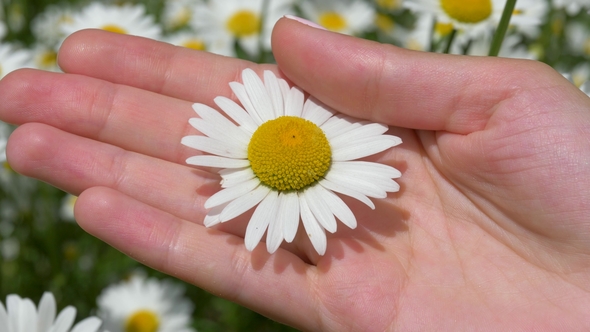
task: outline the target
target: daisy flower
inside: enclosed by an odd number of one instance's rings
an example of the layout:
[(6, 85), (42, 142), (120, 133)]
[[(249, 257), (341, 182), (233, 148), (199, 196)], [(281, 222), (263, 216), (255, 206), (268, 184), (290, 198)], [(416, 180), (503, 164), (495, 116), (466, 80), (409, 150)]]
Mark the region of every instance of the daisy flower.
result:
[(161, 34), (161, 29), (154, 21), (153, 17), (146, 15), (144, 6), (139, 4), (135, 5), (125, 4), (120, 6), (114, 5), (107, 5), (100, 2), (93, 2), (83, 9), (81, 12), (72, 14), (71, 21), (62, 25), (62, 30), (66, 36), (79, 30), (90, 28), (94, 28), (124, 34), (134, 35), (154, 39), (159, 39)]
[(174, 45), (201, 51), (208, 50), (211, 43), (210, 38), (206, 35), (201, 35), (197, 33), (190, 31), (181, 31), (165, 36), (162, 40)]
[(1, 121), (0, 122), (0, 164), (4, 164), (7, 160), (6, 155), (6, 147), (8, 139), (10, 132), (10, 127), (5, 123)]
[[(272, 28), (278, 19), (287, 14), (292, 14), (292, 6), (293, 0), (275, 0), (271, 1), (257, 0), (226, 0), (222, 1), (210, 1), (206, 3), (197, 3), (193, 10), (194, 15), (190, 26), (203, 35), (209, 35), (213, 40), (209, 51), (226, 56), (237, 56), (233, 45), (236, 41), (245, 52), (252, 56), (259, 54), (261, 45), (264, 50), (270, 50)], [(268, 7), (263, 9), (265, 2)]]
[(166, 332), (188, 332), (195, 331), (189, 325), (193, 308), (192, 303), (183, 297), (184, 288), (169, 281), (162, 281), (152, 278), (148, 279), (135, 273), (129, 280), (109, 286), (103, 290), (97, 299), (98, 313), (104, 322), (104, 328), (112, 332), (126, 332), (130, 331), (145, 332), (151, 331)]
[(60, 216), (63, 220), (70, 221), (75, 221), (74, 212), (74, 207), (77, 200), (77, 196), (71, 194), (67, 194), (63, 197), (62, 202), (62, 204), (60, 210)]
[(541, 27), (544, 23), (549, 9), (549, 5), (546, 1), (530, 0), (520, 0), (516, 2), (514, 10), (512, 14), (510, 24), (511, 28), (531, 38), (537, 38), (541, 32)]
[(193, 7), (196, 0), (169, 0), (164, 2), (164, 7), (162, 15), (162, 23), (166, 29), (170, 30), (174, 30), (182, 28), (188, 26), (193, 16)]
[(61, 70), (57, 63), (57, 53), (54, 48), (42, 43), (36, 43), (32, 48), (32, 55), (34, 67), (38, 69), (56, 72), (60, 72)]
[(267, 229), (266, 245), (268, 252), (274, 253), (283, 241), (293, 242), (301, 218), (305, 231), (316, 251), (321, 255), (325, 254), (327, 243), (325, 232), (336, 232), (337, 225), (335, 217), (350, 228), (355, 228), (357, 224), (354, 214), (336, 193), (356, 198), (370, 207), (376, 208), (368, 197), (385, 198), (388, 192), (397, 192), (400, 186), (393, 180), (402, 174), (395, 168), (377, 163), (355, 160), (383, 151), (401, 143), (401, 138), (383, 134), (389, 129), (386, 125), (355, 121), (351, 118), (339, 115), (312, 97), (305, 100), (302, 90), (296, 87), (289, 87), (286, 81), (278, 78), (270, 71), (264, 71), (264, 81), (250, 68), (242, 72), (243, 83), (231, 82), (230, 86), (242, 106), (225, 97), (215, 97), (214, 102), (233, 122), (216, 110), (203, 104), (196, 103), (192, 106), (200, 118), (190, 118), (189, 123), (206, 136), (186, 136), (181, 141), (184, 145), (211, 154), (194, 156), (187, 159), (187, 164), (220, 168), (222, 190), (211, 196), (205, 203), (205, 208), (209, 209), (203, 224), (208, 227), (233, 219), (257, 205), (245, 232), (245, 247), (253, 251)]
[(470, 1), (450, 0), (407, 0), (403, 3), (407, 8), (418, 13), (428, 13), (433, 14), (436, 22), (450, 24), (461, 33), (457, 37), (457, 41), (464, 44), (471, 40), (482, 36), (491, 34), (497, 23), (500, 20), (505, 2), (505, 0), (474, 0)]
[(8, 73), (17, 69), (28, 67), (30, 68), (33, 67), (32, 61), (32, 57), (31, 53), (27, 50), (21, 49), (17, 49), (10, 44), (4, 44), (0, 43), (0, 78), (1, 78), (8, 74)]
[(68, 306), (61, 311), (56, 318), (56, 303), (53, 294), (49, 292), (44, 292), (37, 309), (31, 300), (27, 298), (22, 298), (14, 294), (8, 295), (6, 301), (6, 309), (0, 301), (0, 331), (9, 332), (97, 332), (101, 324), (101, 320), (96, 317), (89, 317), (79, 322), (70, 331), (76, 315), (76, 310), (73, 306)]
[(341, 33), (353, 35), (357, 35), (367, 31), (374, 26), (375, 11), (374, 7), (364, 1), (358, 0), (303, 0), (300, 4), (300, 8), (304, 16), (329, 30)]
[(565, 33), (567, 44), (572, 53), (577, 55), (590, 56), (590, 28), (585, 24), (580, 23), (575, 21), (566, 25), (566, 33)]
[(573, 16), (578, 14), (582, 8), (590, 8), (590, 0), (553, 0), (552, 3), (553, 8), (560, 9), (565, 9), (568, 14)]
[(62, 24), (71, 23), (73, 14), (70, 8), (64, 6), (50, 5), (41, 13), (34, 18), (31, 23), (31, 29), (36, 41), (51, 47), (56, 47), (65, 36), (62, 28)]

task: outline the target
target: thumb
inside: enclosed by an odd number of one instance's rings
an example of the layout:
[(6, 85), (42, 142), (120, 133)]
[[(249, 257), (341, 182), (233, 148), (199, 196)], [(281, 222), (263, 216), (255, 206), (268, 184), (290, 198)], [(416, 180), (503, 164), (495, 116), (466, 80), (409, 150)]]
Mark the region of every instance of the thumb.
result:
[(559, 75), (548, 66), (535, 61), (481, 57), (456, 56), (413, 51), (315, 28), (286, 17), (279, 20), (274, 28), (272, 39), (273, 51), (280, 70), (294, 83), (338, 111), (356, 117), (384, 123), (395, 126), (417, 129), (440, 130), (463, 134), (483, 129), (497, 104), (513, 95), (516, 90), (554, 84), (546, 78)]

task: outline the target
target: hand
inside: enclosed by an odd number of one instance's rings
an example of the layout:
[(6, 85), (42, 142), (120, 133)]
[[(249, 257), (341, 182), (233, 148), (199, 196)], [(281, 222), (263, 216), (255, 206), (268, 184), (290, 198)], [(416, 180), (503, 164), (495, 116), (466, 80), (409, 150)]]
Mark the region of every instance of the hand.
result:
[[(0, 80), (0, 119), (21, 125), (10, 138), (7, 155), (13, 169), (79, 195), (75, 218), (87, 231), (143, 263), (249, 307), (272, 318), (305, 330), (507, 330), (559, 329), (580, 331), (590, 326), (587, 309), (590, 304), (590, 152), (590, 99), (547, 66), (529, 61), (439, 55), (414, 52), (316, 29), (283, 18), (274, 29), (273, 47), (279, 68), (197, 52), (143, 39), (97, 31), (78, 32), (65, 41), (58, 59), (66, 75), (22, 69)], [(377, 160), (402, 170), (401, 191), (376, 202), (375, 211), (346, 197), (360, 224), (354, 231), (342, 226), (328, 238), (327, 254), (318, 257), (304, 235), (269, 256), (264, 245), (249, 253), (242, 243), (248, 216), (209, 230), (202, 226), (204, 200), (218, 189), (218, 176), (187, 166), (184, 161), (196, 151), (180, 145), (180, 138), (195, 132), (188, 124), (193, 101), (213, 105), (214, 96), (232, 96), (228, 84), (246, 67), (275, 71), (342, 113), (391, 125), (390, 133), (402, 137), (403, 144), (377, 156)]]

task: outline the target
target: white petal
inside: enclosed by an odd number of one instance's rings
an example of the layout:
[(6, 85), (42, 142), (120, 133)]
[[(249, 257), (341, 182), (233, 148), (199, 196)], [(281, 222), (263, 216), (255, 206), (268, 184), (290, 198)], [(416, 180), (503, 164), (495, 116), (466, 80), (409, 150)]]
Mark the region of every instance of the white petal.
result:
[(333, 182), (357, 191), (361, 193), (370, 197), (379, 198), (385, 198), (387, 195), (386, 191), (375, 184), (353, 177), (348, 176), (344, 173), (341, 173), (336, 171), (330, 170), (325, 177), (326, 180)]
[(290, 116), (301, 117), (303, 109), (304, 101), (304, 95), (302, 90), (297, 87), (292, 87), (287, 94), (285, 100), (285, 116)]
[(324, 229), (332, 233), (336, 232), (337, 228), (337, 224), (334, 216), (330, 210), (326, 205), (324, 198), (321, 194), (322, 193), (315, 188), (318, 186), (312, 186), (307, 189), (302, 193), (300, 193), (300, 199), (305, 199), (309, 207), (313, 214), (316, 219)]
[(187, 164), (195, 165), (199, 166), (221, 168), (239, 168), (248, 167), (251, 163), (246, 159), (234, 159), (216, 156), (208, 155), (201, 155), (197, 156), (189, 157), (186, 161)]
[(284, 103), (283, 96), (277, 77), (271, 71), (265, 70), (264, 73), (264, 84), (269, 95), (271, 100), (274, 113), (274, 118), (276, 118), (284, 115)]
[(234, 128), (237, 126), (218, 111), (206, 105), (198, 103), (193, 103), (192, 107), (199, 116), (200, 118), (223, 128)]
[(21, 311), (21, 305), (22, 299), (18, 295), (14, 294), (9, 294), (6, 299), (6, 305), (8, 316), (10, 322), (9, 326), (10, 325), (18, 331), (21, 324), (19, 323), (20, 318), (23, 314)]
[(34, 331), (37, 327), (37, 311), (34, 303), (30, 299), (26, 298), (21, 301), (20, 306), (20, 317), (19, 319), (20, 323), (21, 331)]
[(257, 130), (257, 125), (250, 115), (240, 106), (232, 100), (226, 97), (219, 96), (214, 99), (215, 103), (232, 119), (239, 125), (243, 127), (248, 131), (252, 133)]
[(334, 162), (331, 167), (347, 167), (356, 169), (363, 172), (377, 174), (386, 178), (397, 178), (401, 177), (401, 172), (395, 168), (388, 165), (373, 162), (361, 161), (346, 161), (344, 162)]
[(247, 146), (249, 143), (252, 134), (248, 132), (244, 129), (233, 125), (230, 127), (222, 126), (217, 123), (209, 122), (203, 119), (199, 118), (189, 118), (189, 124), (202, 133), (202, 134), (214, 139), (227, 142), (237, 146), (238, 145)]
[(355, 122), (352, 118), (341, 115), (335, 115), (326, 121), (321, 127), (325, 134), (329, 141), (330, 140), (343, 134), (355, 128), (359, 128), (363, 125), (359, 122)]
[(54, 297), (51, 292), (44, 292), (44, 293), (39, 303), (38, 308), (38, 320), (37, 324), (38, 326), (38, 330), (43, 331), (47, 330), (53, 323), (56, 317), (56, 302)]
[(300, 212), (303, 225), (308, 236), (314, 248), (318, 253), (320, 255), (324, 255), (326, 250), (327, 245), (327, 241), (325, 231), (320, 225), (315, 218), (313, 214), (307, 204), (305, 199), (300, 199)]
[(265, 186), (261, 185), (244, 195), (239, 197), (232, 201), (224, 208), (219, 217), (221, 222), (225, 222), (230, 220), (242, 214), (250, 209), (262, 201), (269, 193), (271, 189)]
[(233, 200), (241, 196), (246, 194), (256, 188), (261, 182), (256, 178), (256, 179), (249, 180), (232, 187), (223, 189), (213, 195), (205, 202), (204, 207), (208, 209), (222, 204)]
[(335, 112), (315, 98), (311, 96), (307, 100), (304, 105), (303, 110), (302, 117), (312, 122), (318, 126), (320, 126), (326, 122), (330, 118), (335, 114)]
[(101, 319), (98, 318), (93, 316), (94, 317), (89, 317), (81, 321), (75, 325), (71, 331), (72, 332), (96, 332), (100, 327), (102, 323)]
[[(375, 171), (369, 172), (361, 168), (355, 168), (355, 165), (350, 162), (337, 162), (332, 164), (330, 171), (335, 173), (344, 178), (353, 178), (357, 180), (372, 184), (387, 192), (397, 192), (400, 188), (399, 184), (390, 178), (381, 173)], [(347, 163), (351, 163), (353, 165), (347, 165)]]
[(341, 184), (332, 182), (325, 179), (321, 179), (318, 183), (327, 189), (331, 190), (356, 199), (362, 202), (368, 206), (372, 209), (376, 209), (374, 203), (366, 196), (358, 191), (342, 185)]
[(326, 189), (320, 185), (315, 186), (322, 197), (324, 201), (326, 206), (341, 222), (347, 226), (352, 229), (356, 228), (357, 224), (356, 218), (353, 213), (343, 200), (331, 191)]
[(62, 310), (57, 317), (52, 329), (51, 328), (50, 332), (67, 332), (73, 324), (76, 314), (76, 310), (73, 306), (68, 306)]
[(286, 101), (286, 97), (290, 90), (289, 84), (283, 79), (278, 79), (279, 85), (280, 88), (283, 95), (283, 100)]
[[(282, 242), (283, 242), (284, 238), (283, 226), (284, 220), (276, 215), (269, 223), (267, 234), (266, 243), (267, 252), (271, 254), (275, 252), (279, 247)], [(277, 213), (280, 208), (280, 201), (278, 198), (277, 203)]]
[(251, 167), (244, 167), (246, 168), (234, 169), (224, 169), (218, 172), (222, 178), (221, 183), (221, 187), (224, 188), (230, 187), (248, 180), (252, 179), (256, 176), (252, 171)]
[(355, 141), (367, 138), (381, 135), (387, 131), (388, 127), (384, 125), (377, 123), (370, 123), (354, 129), (350, 130), (344, 134), (333, 138), (329, 141), (332, 146), (338, 146), (344, 144), (348, 144), (352, 141)]
[(234, 145), (226, 143), (225, 141), (216, 140), (209, 137), (197, 135), (192, 135), (190, 136), (186, 136), (181, 139), (181, 144), (189, 147), (195, 149), (212, 154), (220, 156), (232, 158), (245, 159), (248, 157), (247, 146), (238, 147)]
[(257, 126), (260, 126), (263, 122), (263, 120), (255, 109), (246, 91), (245, 86), (237, 82), (230, 82), (229, 85), (232, 90), (244, 108), (248, 113)]
[(242, 71), (242, 77), (243, 83), (249, 98), (256, 111), (259, 115), (263, 122), (274, 119), (274, 111), (272, 107), (272, 103), (267, 91), (262, 81), (252, 69), (247, 68)]
[(5, 308), (2, 302), (0, 300), (0, 331), (10, 331), (13, 329), (9, 329), (9, 317)]
[(204, 227), (211, 227), (220, 223), (221, 223), (220, 216), (223, 210), (229, 203), (225, 203), (214, 207), (209, 210), (204, 218), (203, 223)]
[(299, 197), (297, 192), (284, 192), (279, 196), (280, 200), (278, 218), (283, 219), (283, 232), (284, 238), (286, 242), (291, 243), (296, 235), (299, 223), (300, 216), (299, 207)]
[(248, 251), (252, 251), (257, 246), (260, 241), (270, 222), (274, 222), (276, 218), (276, 213), (278, 209), (277, 200), (278, 196), (276, 191), (270, 191), (268, 195), (262, 201), (255, 210), (248, 224), (245, 235), (245, 245)]
[(332, 155), (333, 161), (339, 161), (352, 160), (364, 157), (381, 152), (385, 150), (401, 143), (401, 139), (398, 137), (390, 135), (384, 135), (377, 137), (372, 137), (354, 142), (349, 142), (349, 144), (338, 147), (333, 147)]

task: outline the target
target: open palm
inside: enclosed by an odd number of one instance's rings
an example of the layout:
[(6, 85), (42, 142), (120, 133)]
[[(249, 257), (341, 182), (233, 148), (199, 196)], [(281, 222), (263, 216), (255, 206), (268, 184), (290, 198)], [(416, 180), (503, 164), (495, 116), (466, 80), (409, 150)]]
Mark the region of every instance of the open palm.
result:
[[(7, 154), (13, 169), (79, 195), (75, 216), (82, 227), (141, 262), (258, 311), (270, 317), (305, 330), (503, 330), (531, 330), (535, 328), (579, 330), (590, 327), (586, 308), (590, 305), (590, 153), (590, 100), (549, 68), (535, 62), (436, 55), (413, 52), (319, 30), (283, 18), (274, 29), (273, 48), (280, 69), (183, 49), (148, 40), (96, 31), (78, 32), (65, 42), (58, 60), (67, 75), (24, 70), (9, 75), (0, 82), (0, 119), (21, 125), (10, 138)], [(246, 67), (273, 70), (342, 113), (391, 125), (390, 133), (401, 137), (404, 143), (374, 158), (402, 170), (401, 191), (376, 202), (375, 210), (344, 196), (360, 222), (354, 231), (342, 226), (328, 238), (327, 254), (319, 257), (303, 234), (270, 256), (262, 244), (251, 253), (242, 245), (247, 215), (210, 230), (202, 226), (204, 201), (218, 189), (218, 176), (185, 165), (185, 159), (196, 153), (180, 144), (181, 137), (194, 133), (187, 121), (193, 115), (192, 102), (211, 104), (217, 95), (232, 96), (228, 84)]]

